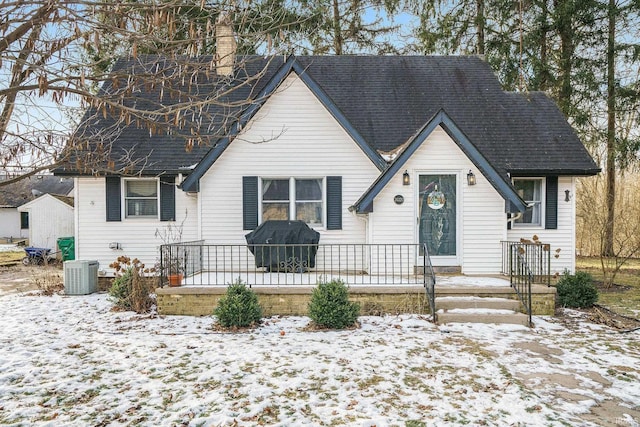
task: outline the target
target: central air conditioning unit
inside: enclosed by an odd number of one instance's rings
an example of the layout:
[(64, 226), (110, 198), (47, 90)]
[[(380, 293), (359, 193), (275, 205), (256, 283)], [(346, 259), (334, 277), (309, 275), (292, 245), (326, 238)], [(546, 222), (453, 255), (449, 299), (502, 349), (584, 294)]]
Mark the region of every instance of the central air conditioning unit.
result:
[(64, 262), (64, 286), (65, 294), (70, 295), (84, 295), (93, 293), (98, 290), (98, 277), (99, 261), (74, 260)]

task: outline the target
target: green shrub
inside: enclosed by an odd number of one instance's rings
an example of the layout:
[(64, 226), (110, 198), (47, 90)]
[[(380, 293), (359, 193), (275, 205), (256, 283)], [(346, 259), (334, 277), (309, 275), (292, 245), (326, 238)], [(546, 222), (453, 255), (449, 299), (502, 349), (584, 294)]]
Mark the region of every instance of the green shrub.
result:
[(241, 280), (238, 280), (234, 283), (229, 285), (225, 295), (219, 301), (217, 306), (214, 311), (214, 315), (218, 317), (218, 322), (224, 327), (228, 328), (233, 327), (248, 327), (256, 324), (260, 322), (262, 315), (262, 309), (259, 304), (257, 296), (251, 289), (247, 288)]
[(348, 287), (340, 280), (332, 280), (331, 282), (319, 283), (314, 290), (308, 308), (308, 315), (318, 326), (336, 329), (342, 329), (353, 325), (356, 321), (359, 314), (360, 308), (359, 303), (348, 301)]
[(558, 282), (557, 286), (558, 300), (559, 304), (564, 307), (579, 308), (585, 308), (592, 307), (596, 302), (598, 298), (598, 291), (593, 282), (591, 275), (585, 272), (578, 272), (574, 275), (565, 272)]
[(125, 310), (131, 310), (131, 293), (132, 285), (133, 269), (129, 268), (120, 276), (116, 277), (113, 281), (108, 293), (109, 293), (110, 299), (118, 308)]

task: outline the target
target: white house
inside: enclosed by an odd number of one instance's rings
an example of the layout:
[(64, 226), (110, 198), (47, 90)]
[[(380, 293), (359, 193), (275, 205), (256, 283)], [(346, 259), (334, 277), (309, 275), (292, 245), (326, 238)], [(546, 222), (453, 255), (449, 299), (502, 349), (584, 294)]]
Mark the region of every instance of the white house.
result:
[(35, 247), (51, 249), (53, 251), (57, 251), (57, 238), (74, 236), (74, 201), (72, 197), (48, 194), (44, 194), (29, 202), (18, 207), (18, 211), (28, 213), (30, 226), (29, 229), (29, 245)]
[[(130, 168), (128, 175), (96, 175), (78, 170), (72, 162), (54, 173), (75, 178), (76, 259), (98, 259), (103, 269), (122, 253), (154, 264), (164, 230), (180, 228), (181, 241), (202, 240), (208, 244), (245, 244), (244, 235), (267, 219), (303, 220), (321, 234), (320, 243), (426, 244), (433, 264), (470, 274), (493, 274), (501, 272), (503, 259), (502, 241), (538, 238), (560, 256), (551, 258), (552, 271), (575, 270), (575, 178), (597, 174), (599, 170), (555, 104), (543, 93), (512, 93), (503, 91), (488, 64), (476, 57), (382, 56), (292, 56), (281, 58), (238, 57), (237, 62), (245, 67), (229, 76), (208, 77), (251, 89), (229, 94), (254, 100), (239, 110), (227, 133), (210, 146), (184, 150), (184, 141), (175, 136), (154, 135), (133, 125), (123, 125), (112, 144), (115, 165), (121, 152), (145, 158), (145, 168)], [(77, 138), (87, 138), (93, 131), (116, 124), (118, 119), (88, 112)], [(155, 68), (158, 58), (141, 57), (116, 63), (116, 70)], [(162, 104), (175, 102), (141, 86), (139, 99), (146, 97)], [(106, 84), (103, 90), (116, 92), (123, 89)], [(201, 125), (219, 133), (214, 122)], [(201, 91), (210, 81), (203, 74)], [(208, 113), (219, 107), (211, 104)]]

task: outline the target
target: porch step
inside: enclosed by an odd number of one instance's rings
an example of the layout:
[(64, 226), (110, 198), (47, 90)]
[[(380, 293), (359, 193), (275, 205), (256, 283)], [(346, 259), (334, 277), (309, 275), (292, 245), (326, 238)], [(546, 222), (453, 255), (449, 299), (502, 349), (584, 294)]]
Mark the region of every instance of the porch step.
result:
[(522, 313), (514, 313), (516, 312), (506, 313), (499, 311), (494, 313), (490, 312), (481, 312), (473, 311), (465, 312), (462, 310), (450, 311), (438, 313), (437, 318), (439, 324), (456, 323), (481, 323), (485, 324), (489, 323), (504, 324), (516, 324), (525, 326), (529, 326), (528, 316)]
[(508, 310), (516, 312), (520, 310), (520, 303), (516, 299), (481, 297), (469, 296), (467, 297), (442, 297), (436, 298), (436, 306), (438, 310), (465, 309), (485, 309)]
[(451, 323), (485, 323), (508, 324), (516, 324), (528, 326), (529, 322), (528, 316), (520, 312), (520, 302), (514, 299), (493, 297), (484, 297), (472, 295), (462, 295), (460, 296), (454, 296), (438, 297), (435, 301), (438, 323), (442, 324)]

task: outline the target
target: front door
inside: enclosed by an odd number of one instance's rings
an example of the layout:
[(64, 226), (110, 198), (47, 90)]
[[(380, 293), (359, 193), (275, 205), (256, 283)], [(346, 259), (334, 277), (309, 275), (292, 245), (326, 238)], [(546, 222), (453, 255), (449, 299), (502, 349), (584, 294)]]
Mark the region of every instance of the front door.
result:
[(434, 265), (447, 266), (453, 266), (458, 265), (457, 231), (457, 174), (419, 174), (418, 211), (418, 242), (426, 245)]

